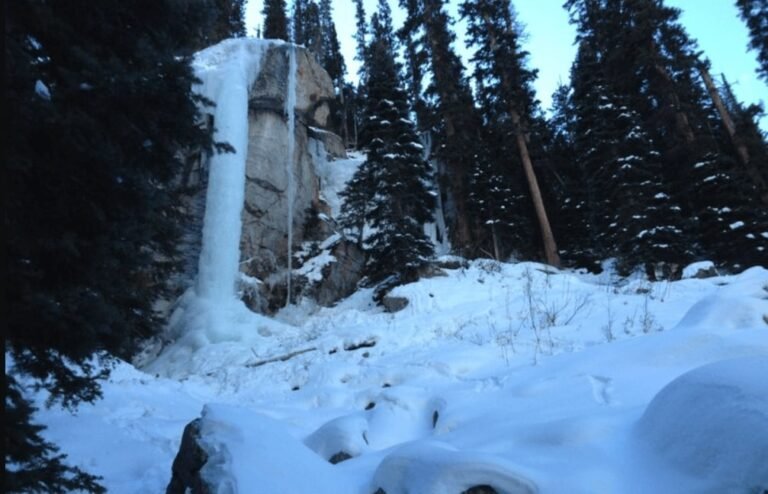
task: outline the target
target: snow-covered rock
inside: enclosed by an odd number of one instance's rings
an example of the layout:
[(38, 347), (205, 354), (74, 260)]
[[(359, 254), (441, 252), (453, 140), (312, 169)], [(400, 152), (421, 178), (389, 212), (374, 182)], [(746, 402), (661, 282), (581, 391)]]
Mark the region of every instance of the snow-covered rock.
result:
[(761, 492), (768, 487), (768, 355), (724, 360), (700, 367), (682, 375), (663, 388), (651, 401), (638, 424), (637, 433), (664, 462), (696, 479), (702, 487), (700, 492)]

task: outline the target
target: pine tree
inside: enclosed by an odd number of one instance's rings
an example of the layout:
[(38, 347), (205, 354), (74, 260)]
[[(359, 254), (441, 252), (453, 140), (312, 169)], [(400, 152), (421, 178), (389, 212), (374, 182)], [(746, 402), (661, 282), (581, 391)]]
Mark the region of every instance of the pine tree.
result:
[(4, 426), (5, 466), (4, 491), (9, 493), (36, 492), (61, 492), (84, 491), (95, 493), (103, 493), (107, 491), (97, 482), (101, 479), (88, 474), (78, 469), (65, 464), (66, 455), (60, 454), (58, 448), (53, 444), (44, 440), (39, 434), (45, 427), (33, 423), (33, 414), (36, 410), (25, 398), (21, 387), (12, 375), (6, 375), (5, 384), (5, 403)]
[(264, 19), (263, 37), (266, 39), (278, 39), (287, 41), (290, 39), (288, 35), (288, 21), (286, 13), (286, 4), (285, 0), (265, 0), (262, 12)]
[(387, 289), (395, 284), (413, 280), (418, 276), (418, 270), (426, 264), (433, 255), (433, 246), (424, 233), (424, 224), (431, 221), (434, 204), (429, 166), (421, 157), (422, 150), (413, 123), (408, 118), (409, 112), (406, 93), (400, 86), (398, 69), (395, 59), (391, 19), (388, 15), (384, 0), (380, 0), (379, 11), (372, 17), (372, 40), (367, 50), (366, 129), (369, 140), (367, 159), (344, 192), (346, 212), (356, 200), (360, 205), (356, 213), (347, 217), (350, 224), (358, 226), (362, 219), (371, 225), (373, 232), (366, 241), (370, 258), (366, 270), (371, 283), (387, 282)]
[(542, 242), (546, 262), (559, 267), (560, 260), (541, 192), (529, 153), (530, 132), (537, 106), (532, 84), (537, 72), (527, 68), (527, 52), (523, 51), (519, 43), (520, 27), (515, 20), (509, 0), (465, 0), (460, 6), (461, 15), (468, 20), (468, 45), (476, 49), (472, 59), (475, 64), (475, 78), (478, 83), (479, 98), (484, 104), (484, 113), (488, 116), (487, 121), (503, 122), (507, 128), (502, 131), (510, 140), (516, 141), (517, 152), (528, 183), (542, 237)]
[[(662, 177), (664, 192), (637, 195), (646, 202), (634, 201), (637, 213), (626, 218), (644, 218), (643, 210), (652, 211), (654, 206), (650, 199), (662, 193), (670, 196), (664, 218), (671, 229), (681, 234), (668, 236), (676, 244), (668, 251), (680, 253), (677, 264), (685, 262), (692, 256), (705, 257), (733, 266), (740, 264), (733, 259), (733, 252), (760, 252), (755, 244), (762, 229), (761, 208), (759, 204), (738, 207), (736, 202), (729, 206), (723, 201), (754, 201), (759, 195), (741, 176), (743, 171), (738, 170), (739, 153), (699, 78), (701, 69), (705, 64), (695, 43), (687, 34), (679, 22), (679, 10), (665, 6), (663, 1), (641, 0), (571, 0), (566, 4), (578, 25), (580, 43), (590, 43), (596, 54), (596, 69), (587, 69), (587, 77), (598, 75), (605, 81), (608, 91), (603, 94), (613, 105), (624, 108), (636, 123), (638, 133), (654, 152), (637, 170), (649, 167)], [(583, 149), (596, 149), (606, 157), (621, 158), (622, 144), (629, 145), (630, 141), (622, 137), (621, 126), (609, 125), (606, 136), (613, 136), (614, 141), (600, 134), (600, 125), (612, 121), (618, 124), (622, 121), (602, 114), (594, 125), (585, 125), (582, 131), (588, 145)], [(617, 191), (626, 189), (622, 175), (611, 172), (608, 189)], [(758, 211), (753, 215), (725, 218), (738, 209)], [(740, 225), (743, 221), (745, 236), (722, 225)], [(618, 244), (621, 232), (614, 229), (608, 235), (619, 235), (615, 242), (606, 240), (605, 245)], [(711, 181), (717, 181), (721, 194), (714, 194)], [(582, 113), (588, 118), (595, 116), (588, 106)], [(623, 195), (617, 203), (626, 207), (628, 202)], [(574, 98), (579, 94), (576, 86), (578, 78), (574, 78)], [(593, 90), (600, 85), (588, 83), (584, 86)], [(681, 208), (680, 215), (671, 215), (677, 206)], [(607, 163), (601, 156), (596, 162)], [(616, 221), (617, 228), (626, 227)], [(649, 252), (647, 256), (662, 255)]]
[[(6, 134), (5, 146), (8, 187), (4, 200), (7, 241), (7, 283), (15, 288), (7, 293), (6, 350), (13, 356), (12, 374), (25, 374), (52, 393), (52, 400), (72, 408), (82, 401), (92, 402), (100, 396), (99, 380), (109, 372), (91, 358), (96, 354), (108, 363), (113, 356), (130, 359), (141, 339), (154, 335), (162, 326), (151, 306), (164, 290), (170, 267), (157, 263), (160, 258), (173, 259), (179, 235), (171, 182), (181, 170), (183, 151), (198, 147), (211, 151), (210, 135), (197, 126), (200, 98), (192, 95), (193, 76), (189, 56), (197, 40), (188, 36), (200, 31), (200, 11), (171, 0), (128, 2), (106, 0), (98, 2), (14, 2), (6, 5), (6, 88), (4, 108), (14, 125)], [(45, 447), (15, 452), (55, 463), (55, 453)], [(35, 445), (34, 428), (25, 428), (27, 436), (20, 444)], [(6, 421), (6, 439), (13, 433)], [(23, 408), (18, 400), (12, 407)]]
[(319, 7), (313, 0), (310, 0), (306, 7), (303, 23), (304, 35), (304, 44), (317, 58), (322, 51), (323, 41), (323, 32), (321, 22)]
[(244, 16), (245, 0), (215, 0), (218, 13), (214, 29), (213, 39), (217, 42), (224, 39), (236, 37), (245, 37), (246, 31)]
[(426, 96), (433, 111), (424, 111), (418, 116), (420, 128), (434, 136), (436, 160), (442, 163), (440, 180), (445, 186), (446, 198), (443, 202), (453, 246), (458, 252), (472, 253), (474, 248), (472, 235), (475, 225), (469, 206), (469, 185), (473, 161), (482, 145), (479, 140), (482, 135), (482, 122), (475, 108), (470, 88), (463, 72), (463, 64), (453, 48), (455, 36), (450, 29), (451, 21), (445, 10), (443, 0), (401, 0), (401, 6), (407, 8), (409, 21), (402, 34), (414, 48), (417, 42), (421, 49), (413, 58), (408, 57), (412, 74), (412, 88), (417, 89), (420, 83), (414, 69), (417, 63), (427, 60), (432, 81), (426, 90)]
[(293, 7), (293, 14), (292, 18), (293, 34), (292, 38), (294, 44), (301, 45), (305, 45), (308, 39), (307, 35), (306, 18), (309, 0), (294, 0)]
[(319, 9), (319, 15), (321, 31), (323, 33), (321, 53), (318, 53), (321, 64), (331, 77), (338, 91), (341, 88), (346, 70), (344, 59), (341, 53), (336, 29), (332, 16), (332, 8), (330, 0), (320, 0)]
[(433, 126), (430, 122), (435, 119), (431, 118), (434, 109), (429, 107), (422, 94), (423, 90), (423, 83), (428, 56), (424, 45), (425, 39), (423, 24), (423, 17), (420, 0), (401, 0), (400, 5), (406, 9), (406, 20), (397, 35), (403, 47), (405, 60), (404, 75), (411, 105), (414, 111), (419, 129), (426, 132)]
[(757, 55), (759, 66), (757, 72), (768, 84), (768, 0), (736, 0), (736, 6), (738, 7), (741, 18), (746, 22), (750, 34), (750, 38), (749, 48), (757, 51)]
[(356, 31), (354, 36), (356, 47), (355, 55), (354, 59), (360, 63), (360, 66), (358, 70), (358, 76), (361, 82), (365, 81), (364, 73), (366, 57), (368, 26), (363, 0), (354, 0), (355, 4), (356, 27)]

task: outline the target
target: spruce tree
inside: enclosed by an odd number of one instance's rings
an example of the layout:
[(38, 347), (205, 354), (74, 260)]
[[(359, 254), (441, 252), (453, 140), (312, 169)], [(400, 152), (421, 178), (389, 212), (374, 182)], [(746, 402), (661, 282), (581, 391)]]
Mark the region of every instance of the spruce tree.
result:
[[(158, 263), (158, 259), (174, 259), (179, 234), (172, 181), (181, 170), (184, 150), (212, 147), (209, 134), (197, 126), (200, 98), (192, 95), (193, 75), (188, 58), (198, 39), (190, 39), (190, 33), (200, 33), (200, 10), (169, 0), (130, 2), (106, 0), (97, 3), (20, 1), (6, 4), (6, 75), (5, 112), (14, 125), (4, 136), (8, 185), (4, 199), (7, 242), (7, 304), (6, 350), (13, 356), (12, 374), (24, 374), (51, 393), (52, 401), (72, 408), (82, 401), (92, 402), (100, 396), (99, 379), (108, 374), (109, 366), (98, 364), (114, 357), (130, 359), (142, 339), (154, 335), (162, 326), (151, 305), (164, 292), (171, 265)], [(35, 451), (22, 449), (15, 453), (50, 463), (54, 470), (57, 456), (45, 446)], [(6, 440), (24, 429), (29, 435), (18, 444), (38, 445), (31, 428), (5, 422)], [(40, 480), (34, 472), (24, 473), (26, 462), (18, 476)], [(19, 421), (26, 422), (28, 415), (19, 411)], [(13, 405), (20, 411), (24, 406), (17, 400)]]
[[(497, 134), (516, 143), (515, 149), (509, 149), (520, 159), (505, 163), (507, 167), (524, 170), (542, 238), (542, 245), (547, 263), (557, 266), (561, 263), (530, 155), (531, 127), (538, 109), (532, 85), (537, 73), (527, 67), (527, 54), (520, 45), (521, 28), (515, 20), (509, 0), (465, 0), (460, 7), (461, 16), (468, 21), (468, 46), (475, 48), (472, 60), (475, 64), (475, 77), (483, 112), (486, 117), (486, 124), (499, 127)], [(505, 166), (497, 157), (497, 168)], [(514, 208), (519, 210), (523, 204), (516, 204)]]
[[(345, 199), (361, 203), (355, 215), (348, 215), (349, 223), (353, 225), (363, 219), (372, 227), (372, 233), (366, 241), (369, 258), (366, 269), (371, 283), (387, 282), (385, 287), (415, 279), (419, 269), (425, 265), (433, 255), (433, 245), (424, 232), (424, 224), (432, 221), (434, 203), (429, 166), (421, 157), (422, 150), (414, 125), (410, 120), (406, 93), (400, 86), (399, 73), (395, 58), (391, 21), (384, 0), (380, 0), (379, 11), (372, 17), (372, 40), (367, 50), (366, 133), (369, 137), (367, 159), (344, 192)], [(347, 212), (353, 203), (348, 201), (345, 205)], [(370, 189), (357, 189), (362, 186)]]
[(305, 45), (307, 41), (307, 32), (306, 21), (307, 9), (309, 4), (309, 0), (294, 0), (292, 20), (293, 34), (292, 39), (294, 44), (301, 45)]
[(424, 111), (418, 115), (420, 128), (434, 136), (435, 150), (434, 156), (443, 171), (439, 179), (445, 186), (446, 198), (443, 202), (453, 248), (460, 252), (474, 255), (473, 232), (476, 220), (470, 212), (469, 199), (469, 184), (474, 159), (481, 147), (482, 121), (475, 108), (469, 84), (463, 73), (463, 65), (453, 46), (455, 35), (450, 29), (451, 21), (446, 11), (444, 0), (400, 0), (401, 6), (407, 8), (409, 21), (403, 34), (415, 48), (417, 42), (421, 50), (408, 59), (413, 76), (413, 90), (421, 83), (413, 70), (422, 61), (427, 62), (432, 82), (426, 89), (426, 96), (433, 111)]
[(263, 29), (263, 37), (266, 39), (278, 39), (287, 41), (290, 39), (288, 35), (288, 21), (286, 13), (286, 4), (285, 0), (265, 0), (262, 12), (264, 18)]
[(689, 147), (695, 139), (693, 112), (701, 103), (701, 93), (692, 82), (694, 51), (690, 42), (674, 22), (676, 13), (659, 3), (640, 0), (572, 0), (566, 3), (578, 28), (579, 53), (572, 69), (572, 109), (575, 115), (572, 127), (574, 154), (581, 171), (586, 198), (580, 205), (585, 214), (584, 224), (596, 260), (609, 256), (618, 256), (621, 269), (627, 271), (647, 263), (682, 263), (688, 258), (691, 233), (682, 219), (680, 201), (689, 204), (680, 184), (681, 173), (670, 172), (665, 162)]
[(759, 65), (757, 72), (768, 84), (768, 0), (736, 0), (736, 6), (738, 7), (740, 16), (746, 23), (749, 30), (750, 38), (749, 48), (756, 51)]
[(356, 29), (354, 37), (356, 49), (354, 59), (360, 63), (360, 66), (358, 70), (358, 76), (361, 82), (365, 79), (364, 74), (366, 55), (367, 44), (368, 26), (363, 0), (354, 0), (355, 4)]
[(103, 493), (107, 491), (98, 483), (99, 478), (88, 474), (77, 468), (65, 464), (66, 455), (61, 454), (55, 445), (43, 439), (40, 434), (44, 427), (33, 423), (33, 415), (36, 409), (24, 397), (22, 388), (17, 382), (13, 375), (5, 375), (5, 404), (4, 425), (5, 467), (4, 492), (12, 493), (85, 491), (95, 493)]
[(215, 0), (218, 13), (214, 29), (215, 30), (214, 39), (217, 42), (224, 39), (236, 37), (242, 37), (246, 35), (246, 30), (244, 16), (245, 0)]

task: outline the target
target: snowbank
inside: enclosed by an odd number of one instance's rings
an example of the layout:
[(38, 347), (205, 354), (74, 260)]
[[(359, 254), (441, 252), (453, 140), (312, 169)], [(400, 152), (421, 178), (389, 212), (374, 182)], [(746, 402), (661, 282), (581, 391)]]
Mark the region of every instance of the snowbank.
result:
[[(700, 367), (682, 375), (663, 388), (651, 401), (637, 426), (639, 439), (648, 443), (653, 452), (670, 465), (697, 480), (707, 492), (760, 492), (768, 487), (768, 356), (724, 360)], [(673, 490), (673, 486), (667, 486), (667, 490)]]

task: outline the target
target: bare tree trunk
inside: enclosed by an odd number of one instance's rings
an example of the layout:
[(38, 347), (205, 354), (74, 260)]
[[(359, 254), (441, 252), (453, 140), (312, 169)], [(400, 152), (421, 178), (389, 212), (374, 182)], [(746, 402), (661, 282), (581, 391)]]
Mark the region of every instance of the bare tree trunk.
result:
[[(515, 128), (516, 140), (538, 221), (541, 232), (546, 262), (555, 267), (560, 267), (561, 263), (553, 233), (550, 225), (528, 149), (529, 135), (523, 129), (520, 115), (515, 107), (514, 102), (510, 101), (509, 111)], [(486, 13), (483, 17), (491, 38), (491, 49), (495, 50), (497, 46), (497, 40), (490, 17)], [(513, 94), (508, 74), (505, 73), (502, 82), (504, 91), (508, 94)]]
[(510, 108), (510, 114), (514, 125), (516, 129), (516, 139), (522, 162), (531, 194), (534, 206), (541, 231), (543, 244), (545, 253), (546, 262), (555, 267), (560, 267), (561, 263), (553, 233), (550, 225), (537, 180), (530, 157), (524, 133), (521, 124), (520, 116), (514, 108)]
[(748, 148), (742, 138), (738, 133), (732, 118), (725, 105), (707, 69), (704, 65), (700, 65), (699, 70), (709, 94), (716, 108), (727, 131), (740, 160), (744, 166), (749, 176), (761, 191), (761, 200), (764, 204), (768, 204), (768, 185), (753, 161), (751, 160)]
[(726, 107), (706, 67), (703, 64), (699, 66), (699, 71), (711, 98), (715, 106), (728, 133), (740, 159), (745, 166), (749, 165), (750, 159), (748, 150), (746, 146), (742, 141), (737, 134), (735, 125)]

